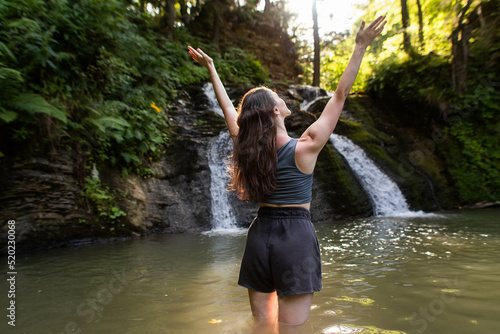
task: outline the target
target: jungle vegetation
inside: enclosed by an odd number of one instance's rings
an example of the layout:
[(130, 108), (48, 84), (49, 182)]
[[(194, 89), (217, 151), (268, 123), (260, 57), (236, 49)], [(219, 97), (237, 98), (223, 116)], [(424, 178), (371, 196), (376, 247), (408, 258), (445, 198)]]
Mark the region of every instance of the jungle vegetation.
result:
[[(133, 173), (146, 177), (151, 174), (148, 163), (159, 159), (169, 144), (170, 132), (174, 125), (169, 117), (171, 105), (185, 87), (207, 81), (207, 72), (192, 61), (186, 51), (187, 44), (201, 47), (215, 58), (221, 78), (228, 83), (265, 84), (271, 81), (301, 84), (315, 84), (332, 91), (348, 61), (354, 43), (354, 33), (363, 20), (370, 21), (379, 15), (387, 15), (388, 24), (383, 35), (370, 47), (354, 89), (401, 111), (398, 116), (403, 123), (420, 129), (435, 145), (427, 148), (444, 159), (448, 175), (455, 185), (459, 203), (500, 200), (500, 94), (500, 1), (493, 0), (369, 0), (359, 8), (361, 14), (352, 31), (333, 32), (320, 36), (314, 48), (294, 25), (293, 14), (288, 11), (286, 1), (232, 0), (4, 0), (0, 4), (0, 162), (37, 154), (57, 154), (63, 150), (74, 156), (79, 180), (83, 186), (93, 164), (119, 169), (124, 176)], [(313, 58), (320, 53), (321, 61), (314, 76)], [(433, 140), (436, 128), (446, 135), (445, 140)], [(263, 29), (270, 33), (266, 37), (255, 33)], [(269, 53), (281, 56), (270, 60)]]

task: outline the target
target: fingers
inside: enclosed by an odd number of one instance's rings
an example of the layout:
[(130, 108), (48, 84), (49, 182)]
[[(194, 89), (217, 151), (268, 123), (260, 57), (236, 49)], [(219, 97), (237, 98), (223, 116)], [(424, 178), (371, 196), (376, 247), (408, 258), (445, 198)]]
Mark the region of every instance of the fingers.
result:
[(187, 48), (188, 48), (188, 52), (191, 54), (195, 52), (196, 52), (194, 48), (188, 45)]
[(388, 21), (384, 21), (386, 17), (385, 14), (384, 16), (380, 16), (372, 22), (371, 23), (368, 27), (367, 29), (373, 31), (376, 37), (377, 36), (382, 32), (384, 27), (387, 22)]
[(365, 21), (362, 21), (361, 25), (359, 29), (359, 31), (363, 31), (365, 27)]
[(375, 33), (378, 35), (382, 32), (384, 27), (387, 22), (388, 21), (384, 21), (380, 27), (375, 30)]
[(209, 62), (210, 62), (213, 60), (199, 48), (195, 49), (193, 47), (189, 46), (188, 47), (188, 52), (192, 57), (194, 60), (200, 63), (200, 61)]
[[(201, 59), (202, 57), (202, 55), (196, 50), (193, 47), (189, 46), (188, 47), (188, 53), (192, 56), (193, 60), (197, 61), (198, 63), (200, 57)], [(201, 49), (197, 49), (200, 51), (201, 51)]]
[(377, 21), (379, 23), (385, 19), (386, 17), (386, 15), (382, 15), (378, 17), (375, 21)]
[(208, 57), (199, 47), (197, 50), (200, 55), (205, 58), (209, 58)]
[(199, 57), (200, 56), (199, 54), (193, 47), (189, 46), (188, 45), (189, 54)]
[[(372, 22), (371, 23), (368, 27), (370, 29), (376, 30), (380, 28), (378, 27), (382, 21), (387, 17), (385, 16), (380, 16)], [(382, 26), (382, 28), (384, 24), (385, 26), (385, 21)]]

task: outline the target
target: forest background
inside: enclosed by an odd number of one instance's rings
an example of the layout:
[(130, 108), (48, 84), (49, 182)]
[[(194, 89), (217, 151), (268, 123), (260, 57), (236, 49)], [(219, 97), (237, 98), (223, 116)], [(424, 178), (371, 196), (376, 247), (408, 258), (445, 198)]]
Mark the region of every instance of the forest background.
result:
[[(207, 72), (190, 58), (186, 51), (187, 44), (202, 48), (214, 58), (222, 80), (229, 84), (255, 85), (266, 84), (314, 84), (333, 91), (354, 47), (354, 34), (362, 20), (371, 21), (379, 15), (387, 15), (388, 23), (383, 34), (369, 49), (353, 91), (368, 94), (374, 99), (400, 112), (396, 115), (403, 124), (411, 125), (431, 139), (438, 128), (449, 140), (433, 142), (439, 146), (427, 147), (444, 160), (448, 177), (455, 186), (457, 205), (500, 200), (500, 93), (500, 0), (370, 0), (358, 5), (359, 18), (355, 21), (352, 31), (335, 31), (319, 34), (312, 10), (317, 1), (311, 1), (311, 27), (296, 25), (286, 1), (184, 0), (177, 1), (63, 0), (8, 0), (0, 2), (0, 163), (5, 167), (20, 159), (36, 154), (56, 155), (63, 148), (74, 156), (76, 173), (84, 194), (102, 214), (113, 219), (125, 214), (113, 204), (114, 195), (108, 187), (90, 176), (93, 166), (119, 169), (124, 177), (132, 173), (145, 177), (151, 176), (150, 163), (158, 160), (167, 151), (174, 125), (169, 115), (171, 106), (185, 87), (201, 84), (209, 80)], [(335, 12), (335, 0), (330, 6)], [(313, 44), (309, 36), (315, 36)]]

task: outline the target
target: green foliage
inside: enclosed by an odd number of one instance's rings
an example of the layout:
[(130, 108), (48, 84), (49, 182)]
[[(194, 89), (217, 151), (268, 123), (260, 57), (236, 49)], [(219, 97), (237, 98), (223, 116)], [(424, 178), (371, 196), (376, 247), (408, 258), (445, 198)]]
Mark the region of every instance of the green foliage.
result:
[(431, 124), (438, 124), (448, 136), (448, 141), (437, 145), (437, 152), (445, 159), (452, 182), (456, 187), (459, 199), (463, 203), (472, 203), (485, 200), (500, 201), (500, 142), (497, 129), (500, 125), (500, 95), (493, 86), (497, 80), (494, 73), (484, 73), (482, 68), (470, 67), (467, 91), (463, 96), (457, 96), (451, 87), (451, 66), (447, 59), (431, 54), (426, 56), (416, 56), (403, 62), (387, 61), (378, 66), (367, 87), (368, 92), (396, 108), (402, 109), (397, 116), (404, 124), (424, 129)]
[[(483, 80), (469, 83), (470, 90), (452, 107), (447, 116), (450, 124), (446, 129), (446, 133), (454, 140), (450, 143), (453, 148), (449, 151), (443, 150), (443, 153), (451, 166), (450, 173), (453, 177), (458, 188), (461, 201), (468, 203), (472, 203), (484, 200), (500, 201), (500, 138), (497, 133), (500, 125), (500, 95), (492, 86), (491, 81), (494, 77), (494, 74), (484, 75)], [(461, 152), (455, 156), (449, 152)]]
[(451, 67), (448, 59), (433, 54), (422, 56), (407, 57), (403, 60), (387, 59), (374, 66), (374, 74), (368, 79), (366, 90), (369, 93), (385, 101), (393, 101), (397, 99), (399, 103), (408, 104), (417, 103), (417, 108), (429, 101), (443, 100), (450, 97), (450, 87)]
[[(158, 159), (167, 140), (167, 123), (165, 115), (168, 100), (174, 97), (174, 84), (164, 77), (166, 60), (161, 57), (154, 30), (134, 25), (135, 14), (127, 10), (122, 1), (8, 1), (0, 15), (0, 21), (5, 22), (0, 31), (0, 72), (2, 93), (0, 93), (0, 119), (9, 137), (23, 142), (36, 140), (42, 143), (55, 137), (64, 138), (63, 143), (70, 145), (75, 141), (83, 143), (92, 161), (102, 164), (109, 164), (127, 169), (141, 169), (143, 160)], [(39, 113), (44, 113), (57, 122), (48, 138), (37, 130), (40, 122)], [(124, 159), (123, 154), (134, 154), (135, 159)], [(161, 77), (151, 79), (148, 73), (157, 73)], [(157, 110), (151, 107), (152, 101), (159, 105)], [(141, 73), (138, 68), (148, 69)]]
[[(395, 116), (404, 123), (422, 129), (432, 125), (441, 127), (447, 135), (448, 140), (435, 146), (438, 154), (444, 159), (450, 181), (456, 186), (459, 199), (462, 203), (471, 203), (486, 200), (498, 201), (500, 197), (500, 143), (497, 130), (500, 125), (500, 95), (495, 87), (500, 79), (497, 71), (500, 47), (497, 36), (500, 32), (498, 8), (492, 2), (482, 2), (483, 22), (479, 24), (478, 19), (479, 7), (472, 7), (466, 14), (465, 22), (470, 25), (471, 34), (467, 72), (467, 85), (465, 94), (459, 95), (452, 87), (452, 57), (450, 43), (447, 39), (451, 32), (450, 18), (454, 18), (456, 14), (448, 8), (439, 5), (432, 11), (426, 13), (426, 17), (439, 17), (447, 13), (447, 34), (438, 31), (426, 34), (425, 48), (420, 49), (420, 53), (415, 52), (408, 56), (393, 53), (390, 57), (381, 56), (382, 60), (374, 69), (373, 75), (368, 82), (367, 92), (403, 111)], [(449, 47), (443, 47), (435, 52), (424, 53), (428, 45), (439, 45), (438, 41), (432, 41), (439, 33), (445, 39), (439, 43), (447, 43)], [(423, 1), (424, 7), (437, 1)], [(496, 8), (496, 12), (483, 11), (491, 7)], [(386, 51), (389, 47), (385, 41), (382, 46)], [(436, 30), (442, 28), (436, 25)]]
[[(168, 119), (169, 103), (176, 99), (177, 88), (210, 80), (207, 71), (192, 60), (185, 49), (189, 43), (213, 52), (223, 80), (263, 83), (268, 77), (258, 61), (238, 49), (232, 49), (223, 56), (219, 56), (211, 47), (191, 35), (186, 28), (179, 28), (168, 37), (158, 31), (155, 21), (149, 14), (126, 7), (126, 2), (117, 0), (101, 1), (26, 0), (20, 1), (9, 0), (3, 4), (0, 13), (0, 122), (7, 143), (11, 138), (19, 141), (19, 147), (29, 147), (26, 142), (38, 142), (42, 147), (45, 142), (56, 142), (70, 146), (76, 141), (82, 143), (90, 162), (122, 169), (123, 176), (133, 172), (147, 177), (152, 174), (147, 164), (160, 158), (168, 141)], [(40, 131), (41, 118), (37, 115), (44, 113), (50, 118), (49, 125), (44, 126), (51, 131)], [(0, 151), (8, 153), (9, 148), (2, 146)]]
[[(410, 25), (408, 29), (412, 45), (416, 52), (422, 54), (433, 53), (446, 58), (451, 52), (451, 45), (449, 36), (455, 24), (455, 14), (456, 6), (459, 1), (449, 0), (420, 0), (423, 14), (423, 30), (424, 42), (422, 46), (419, 40), (418, 11), (416, 1), (407, 1), (407, 4), (410, 16)], [(382, 34), (372, 45), (380, 59), (395, 58), (399, 58), (404, 55), (402, 46), (403, 40), (402, 34), (401, 11), (401, 5), (399, 0), (369, 0), (365, 5), (363, 15), (356, 24), (356, 32), (362, 20), (370, 22), (380, 15), (386, 15), (387, 23)]]
[[(322, 86), (327, 90), (334, 91), (348, 63), (354, 49), (355, 43), (353, 38), (346, 38), (348, 39), (336, 40), (334, 43), (324, 47), (322, 52), (321, 79)], [(367, 54), (364, 60), (351, 90), (353, 92), (359, 91), (364, 88), (369, 77), (372, 72), (372, 67), (374, 63), (374, 58), (372, 54)]]
[[(45, 114), (58, 120), (63, 123), (67, 123), (67, 116), (65, 112), (48, 103), (42, 95), (31, 93), (24, 93), (22, 88), (24, 81), (20, 71), (10, 67), (12, 63), (16, 63), (17, 59), (5, 43), (0, 42), (0, 125), (5, 126), (8, 124), (15, 122), (27, 125), (37, 123), (37, 118), (36, 114)], [(32, 132), (25, 127), (14, 129), (13, 134), (13, 139), (23, 138)], [(15, 136), (23, 132), (23, 135)]]
[(120, 217), (126, 216), (126, 213), (119, 208), (115, 203), (116, 199), (116, 193), (107, 186), (101, 183), (100, 179), (96, 179), (88, 177), (85, 180), (84, 190), (82, 194), (84, 197), (88, 198), (96, 210), (98, 217), (96, 221), (98, 228), (102, 230), (106, 229), (110, 231), (113, 231), (118, 228), (124, 227), (124, 224), (120, 223)]
[(266, 83), (269, 76), (266, 69), (262, 67), (261, 63), (252, 56), (247, 54), (242, 50), (238, 48), (229, 48), (222, 56), (222, 58), (217, 59), (218, 69), (220, 75), (226, 82), (241, 83), (249, 83), (255, 85), (260, 85)]

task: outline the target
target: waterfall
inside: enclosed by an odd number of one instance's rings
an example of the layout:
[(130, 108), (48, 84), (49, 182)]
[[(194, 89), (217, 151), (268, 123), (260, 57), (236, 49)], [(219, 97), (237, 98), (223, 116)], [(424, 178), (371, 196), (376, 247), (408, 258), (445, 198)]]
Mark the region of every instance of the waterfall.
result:
[(228, 131), (222, 131), (217, 139), (211, 142), (208, 152), (209, 167), (211, 172), (211, 182), (210, 186), (211, 200), (211, 210), (212, 230), (236, 229), (236, 219), (228, 197), (227, 184), (229, 180), (226, 170), (228, 161), (233, 147), (231, 138)]
[(365, 191), (371, 199), (375, 216), (415, 216), (422, 215), (424, 212), (411, 212), (404, 196), (395, 182), (390, 179), (366, 154), (362, 149), (347, 138), (336, 134), (331, 134), (330, 140), (336, 149), (342, 154), (357, 177)]
[[(227, 189), (227, 184), (230, 180), (226, 170), (229, 158), (232, 152), (233, 144), (228, 131), (222, 131), (217, 138), (210, 143), (208, 150), (207, 156), (211, 173), (210, 189), (211, 197), (211, 216), (212, 228), (211, 232), (233, 232), (242, 230), (237, 227), (234, 211), (229, 201), (229, 195)], [(203, 86), (203, 90), (209, 101), (208, 107), (223, 118), (223, 113), (217, 101), (213, 86), (210, 82)]]
[(301, 102), (300, 107), (301, 110), (308, 111), (310, 107), (318, 101), (325, 99), (330, 99), (333, 95), (333, 93), (327, 91), (326, 93), (327, 95), (326, 96), (321, 94), (321, 90), (319, 88), (315, 87), (311, 87), (312, 90), (308, 90), (308, 94), (313, 95)]
[[(375, 216), (420, 216), (429, 215), (421, 211), (415, 212), (410, 210), (404, 196), (396, 183), (387, 176), (366, 154), (363, 149), (356, 145), (349, 139), (340, 135), (332, 134), (330, 140), (339, 153), (343, 155), (352, 170), (360, 182), (363, 188), (371, 200)], [(301, 104), (301, 109), (307, 111), (316, 101), (330, 97), (333, 93), (327, 92), (327, 96), (321, 95), (319, 88), (302, 86), (301, 88), (305, 93), (306, 98)]]
[(212, 83), (206, 83), (202, 88), (204, 92), (208, 99), (208, 107), (222, 117), (224, 117), (223, 112), (218, 103), (215, 93), (214, 88)]
[(300, 108), (301, 110), (305, 110), (305, 111), (309, 110), (310, 107), (318, 101), (325, 99), (329, 99), (332, 97), (329, 95), (327, 96), (318, 96), (314, 98), (315, 99), (309, 101), (305, 100), (301, 103)]

